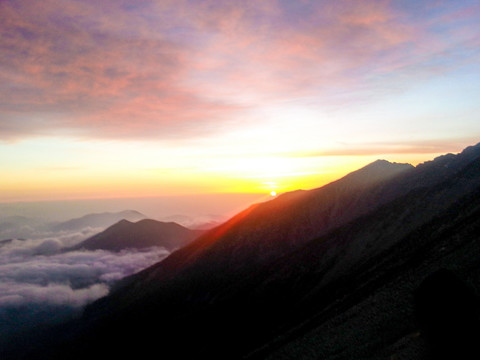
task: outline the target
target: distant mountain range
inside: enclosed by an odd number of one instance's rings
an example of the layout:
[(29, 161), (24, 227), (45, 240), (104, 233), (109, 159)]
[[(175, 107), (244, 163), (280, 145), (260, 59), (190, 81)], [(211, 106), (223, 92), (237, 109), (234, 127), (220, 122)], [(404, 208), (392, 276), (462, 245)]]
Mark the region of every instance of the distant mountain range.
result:
[(89, 214), (81, 217), (72, 219), (67, 221), (55, 224), (50, 227), (50, 231), (75, 231), (84, 229), (88, 227), (95, 228), (106, 228), (122, 220), (126, 220), (135, 222), (146, 218), (148, 217), (134, 210), (127, 210), (119, 212), (109, 212)]
[(87, 229), (105, 229), (121, 220), (138, 221), (148, 217), (134, 210), (126, 210), (118, 212), (109, 212), (88, 214), (84, 216), (61, 222), (51, 222), (41, 218), (33, 218), (22, 216), (8, 216), (0, 219), (0, 239), (15, 238), (40, 238), (51, 235), (52, 233), (67, 232), (72, 232), (83, 231)]
[(129, 356), (147, 359), (152, 353), (168, 359), (192, 357), (210, 359), (428, 359), (431, 339), (418, 311), (418, 289), (429, 289), (424, 280), (447, 269), (468, 287), (480, 288), (480, 143), (456, 155), (448, 154), (416, 167), (379, 160), (332, 183), (318, 189), (288, 193), (270, 201), (252, 206), (173, 253), (164, 260), (120, 282), (110, 294), (90, 305), (82, 318), (29, 340), (30, 349), (16, 349), (15, 355), (31, 359), (49, 359)]
[(156, 246), (161, 246), (170, 251), (182, 247), (201, 235), (203, 231), (188, 229), (178, 224), (171, 222), (167, 223), (149, 219), (145, 219), (134, 223), (127, 220), (122, 220), (106, 229), (106, 230), (87, 239), (69, 250), (76, 250), (80, 249), (95, 250), (100, 249), (113, 251), (117, 251), (134, 248), (141, 249)]

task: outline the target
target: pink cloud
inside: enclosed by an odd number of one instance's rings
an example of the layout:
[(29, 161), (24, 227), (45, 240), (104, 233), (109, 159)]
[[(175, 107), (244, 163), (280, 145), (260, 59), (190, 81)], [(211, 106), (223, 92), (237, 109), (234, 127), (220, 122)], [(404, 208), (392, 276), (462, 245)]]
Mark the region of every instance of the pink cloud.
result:
[[(125, 134), (133, 137), (159, 136), (170, 131), (171, 123), (176, 129), (181, 122), (206, 121), (219, 111), (230, 112), (229, 106), (220, 103), (203, 100), (201, 95), (180, 85), (185, 67), (186, 50), (164, 38), (163, 34), (143, 37), (144, 29), (131, 36), (116, 33), (119, 21), (96, 15), (99, 25), (91, 29), (86, 28), (88, 19), (81, 17), (94, 15), (87, 11), (79, 11), (80, 19), (66, 24), (68, 17), (62, 18), (46, 2), (45, 7), (33, 10), (25, 8), (15, 9), (4, 4), (6, 11), (2, 13), (9, 19), (4, 24), (3, 30), (6, 36), (1, 47), (11, 52), (4, 55), (15, 61), (9, 61), (9, 71), (2, 73), (16, 89), (1, 89), (7, 113), (27, 113), (28, 119), (23, 119), (28, 125), (8, 123), (12, 133), (15, 127), (20, 133), (29, 129), (35, 132), (35, 117), (46, 117), (51, 119), (48, 125), (58, 129), (64, 127), (74, 133), (76, 128), (90, 136), (112, 137)], [(33, 17), (32, 11), (36, 11), (36, 22), (45, 21), (45, 26), (25, 21), (23, 17)], [(64, 120), (57, 122), (54, 115), (59, 112), (64, 114)], [(73, 9), (63, 8), (64, 13), (68, 14)], [(46, 21), (50, 18), (55, 19), (53, 23)]]
[[(319, 105), (335, 104), (335, 98), (341, 94), (341, 102), (352, 101), (411, 86), (411, 80), (448, 70), (453, 66), (457, 46), (478, 48), (478, 37), (472, 35), (471, 19), (480, 10), (474, 7), (460, 9), (423, 20), (410, 10), (388, 1), (285, 2), (272, 0), (239, 2), (197, 1), (128, 2), (114, 1), (57, 2), (47, 0), (42, 2), (8, 1), (0, 3), (0, 139), (43, 134), (51, 131), (80, 136), (107, 138), (135, 138), (190, 137), (209, 132), (240, 116), (245, 109), (253, 109), (260, 104), (304, 97), (315, 98)], [(436, 28), (441, 18), (452, 26), (439, 32)], [(432, 65), (438, 59), (447, 61)]]
[[(255, 17), (246, 17), (244, 12), (234, 11), (226, 12), (222, 10), (209, 14), (209, 19), (215, 18), (222, 19), (216, 22), (211, 20), (207, 23), (221, 24), (216, 27), (208, 26), (216, 31), (216, 41), (209, 43), (193, 67), (201, 71), (200, 81), (205, 78), (205, 73), (211, 73), (211, 78), (220, 75), (226, 85), (223, 90), (233, 98), (258, 96), (259, 99), (281, 99), (296, 96), (307, 96), (313, 93), (322, 96), (328, 94), (332, 88), (357, 86), (361, 86), (365, 79), (366, 67), (371, 67), (373, 63), (387, 70), (405, 63), (405, 46), (415, 38), (415, 32), (401, 23), (396, 22), (397, 16), (385, 5), (379, 6), (372, 2), (352, 2), (347, 6), (317, 7), (316, 11), (292, 22), (285, 21), (279, 17), (280, 10), (272, 6), (270, 13), (275, 20), (270, 23), (255, 24)], [(217, 83), (213, 81), (208, 86), (217, 87)]]

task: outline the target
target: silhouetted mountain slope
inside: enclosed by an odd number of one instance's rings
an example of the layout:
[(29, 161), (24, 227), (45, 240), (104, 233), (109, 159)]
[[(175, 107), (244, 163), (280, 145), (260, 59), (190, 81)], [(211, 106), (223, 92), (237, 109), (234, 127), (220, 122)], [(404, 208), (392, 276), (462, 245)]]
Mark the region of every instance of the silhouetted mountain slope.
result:
[[(208, 232), (192, 243), (172, 255), (157, 267), (149, 268), (150, 273), (143, 281), (150, 278), (154, 282), (151, 287), (145, 283), (142, 292), (156, 291), (156, 285), (163, 276), (167, 278), (175, 276), (178, 271), (187, 271), (195, 277), (205, 277), (228, 283), (244, 276), (243, 272), (250, 273), (255, 269), (293, 250), (312, 239), (361, 215), (381, 205), (382, 199), (375, 195), (375, 201), (369, 199), (372, 189), (397, 176), (408, 172), (415, 168), (407, 164), (393, 164), (383, 160), (379, 160), (336, 181), (321, 188), (309, 191), (297, 191), (285, 194), (269, 202), (253, 205), (218, 227)], [(120, 294), (122, 306), (137, 299), (139, 295), (135, 290), (130, 295)], [(136, 282), (133, 277), (128, 281)]]
[[(191, 266), (198, 268), (208, 268), (214, 277), (219, 278), (225, 277), (225, 282), (231, 282), (230, 276), (242, 278), (244, 269), (247, 273), (279, 257), (289, 253), (307, 242), (347, 223), (352, 220), (416, 189), (432, 186), (455, 174), (473, 158), (476, 152), (469, 149), (454, 157), (458, 161), (448, 165), (442, 157), (415, 168), (404, 164), (393, 164), (379, 160), (332, 183), (321, 188), (309, 191), (297, 191), (283, 195), (274, 200), (261, 204), (255, 204), (217, 228), (207, 233), (188, 246), (172, 255), (156, 267), (148, 269), (151, 274), (147, 278), (157, 280), (163, 276), (174, 276), (179, 269), (183, 271)], [(192, 269), (190, 273), (199, 273), (203, 274), (205, 270)], [(155, 284), (150, 287), (154, 293)], [(439, 171), (439, 177), (434, 176)]]
[[(416, 257), (421, 260), (427, 250), (422, 247), (432, 246), (432, 242), (422, 243), (423, 239), (429, 237), (434, 224), (454, 224), (453, 219), (473, 227), (478, 218), (465, 212), (466, 218), (462, 216), (456, 219), (457, 211), (468, 204), (476, 212), (478, 208), (478, 198), (480, 183), (479, 159), (447, 180), (432, 187), (416, 189), (407, 195), (315, 241), (280, 259), (250, 276), (236, 281), (225, 287), (225, 282), (219, 282), (222, 286), (216, 297), (208, 299), (208, 305), (201, 311), (208, 311), (212, 303), (216, 304), (214, 316), (210, 310), (208, 318), (196, 317), (194, 323), (213, 322), (213, 317), (217, 320), (210, 335), (216, 337), (222, 346), (217, 343), (204, 351), (209, 355), (226, 356), (222, 351), (232, 352), (243, 332), (247, 330), (253, 347), (272, 336), (272, 329), (287, 329), (312, 317), (319, 309), (331, 311), (340, 306), (340, 313), (346, 309), (360, 296), (367, 296), (372, 289), (385, 280), (385, 273), (392, 271), (390, 267), (403, 266), (403, 261), (411, 261)], [(189, 288), (187, 292), (195, 299), (201, 299), (205, 289)], [(201, 281), (192, 274), (202, 269), (195, 267), (191, 275), (192, 285)], [(228, 337), (222, 337), (222, 328), (229, 328)], [(378, 337), (380, 342), (386, 339), (373, 331), (372, 338)], [(397, 336), (399, 332), (393, 331), (384, 335)], [(243, 336), (242, 343), (247, 348), (248, 340)], [(224, 324), (225, 319), (236, 326)], [(338, 347), (346, 346), (339, 340)], [(318, 315), (328, 317), (329, 313)], [(405, 330), (403, 326), (394, 325), (399, 328)], [(398, 245), (401, 250), (394, 251)], [(210, 283), (204, 285), (209, 289)], [(443, 232), (439, 237), (445, 236)]]
[(89, 214), (82, 217), (73, 219), (57, 224), (53, 225), (51, 228), (52, 231), (70, 231), (81, 230), (88, 227), (97, 228), (106, 228), (122, 220), (134, 221), (138, 221), (146, 218), (146, 216), (136, 211), (132, 210), (126, 210), (120, 212), (112, 213), (108, 212), (102, 213)]
[(229, 270), (240, 269), (245, 266), (249, 269), (256, 263), (262, 264), (270, 259), (288, 252), (304, 243), (341, 225), (379, 205), (363, 199), (368, 198), (371, 189), (399, 174), (405, 173), (414, 168), (409, 164), (394, 164), (380, 160), (352, 173), (337, 181), (316, 190), (306, 191), (300, 190), (282, 195), (271, 201), (253, 205), (218, 227), (208, 232), (175, 257), (175, 263), (179, 264), (176, 259), (181, 257), (183, 262), (193, 262), (198, 256), (205, 256), (210, 259), (218, 254), (222, 259), (229, 258)]
[(52, 358), (75, 354), (80, 358), (94, 354), (110, 355), (131, 354), (146, 356), (159, 346), (165, 358), (193, 357), (233, 359), (244, 357), (282, 359), (337, 359), (388, 358), (392, 355), (421, 359), (424, 347), (419, 339), (413, 313), (413, 293), (425, 276), (443, 266), (452, 267), (480, 284), (479, 206), (480, 186), (480, 145), (458, 154), (438, 158), (415, 168), (409, 167), (381, 179), (367, 171), (391, 166), (387, 163), (377, 162), (320, 189), (290, 193), (269, 202), (253, 206), (174, 253), (163, 261), (125, 280), (108, 296), (91, 305), (82, 320), (59, 330), (56, 334), (63, 341), (35, 352)]
[(129, 248), (135, 248), (140, 249), (155, 246), (162, 246), (169, 250), (177, 249), (187, 244), (202, 234), (202, 231), (188, 229), (178, 224), (172, 222), (168, 223), (148, 219), (144, 219), (134, 223), (126, 220), (122, 220), (100, 233), (91, 237), (72, 248), (69, 250), (82, 249), (95, 250), (99, 249), (117, 251)]
[[(431, 221), (411, 232), (393, 246), (364, 262), (341, 278), (322, 288), (316, 284), (297, 306), (321, 309), (304, 317), (304, 322), (278, 336), (275, 340), (251, 353), (250, 359), (288, 359), (293, 357), (303, 359), (388, 359), (392, 358), (419, 359), (439, 359), (428, 355), (428, 348), (415, 315), (414, 294), (424, 279), (437, 271), (445, 268), (450, 269), (473, 288), (480, 289), (480, 206), (479, 202), (480, 192), (478, 186), (476, 191), (466, 196)], [(456, 356), (447, 358), (471, 358), (462, 356), (462, 348), (457, 348)], [(478, 302), (477, 313), (470, 313), (472, 321), (478, 321)], [(309, 275), (296, 272), (298, 276), (307, 279)], [(463, 332), (462, 328), (450, 330)], [(283, 283), (282, 288), (289, 284)]]

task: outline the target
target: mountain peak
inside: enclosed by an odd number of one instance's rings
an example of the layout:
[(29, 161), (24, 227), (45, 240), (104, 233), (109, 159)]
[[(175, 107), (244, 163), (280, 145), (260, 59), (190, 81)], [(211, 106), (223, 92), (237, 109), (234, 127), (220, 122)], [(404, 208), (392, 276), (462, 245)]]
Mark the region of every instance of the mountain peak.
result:
[(403, 172), (414, 169), (413, 165), (405, 163), (400, 163), (390, 162), (383, 159), (379, 159), (367, 165), (362, 168), (347, 175), (341, 179), (343, 182), (347, 182), (349, 186), (356, 185), (366, 185), (375, 183), (375, 182), (387, 180)]
[(383, 159), (379, 159), (361, 168), (364, 169), (371, 169), (375, 168), (390, 169), (400, 169), (400, 168), (404, 169), (409, 168), (413, 168), (413, 165), (406, 163), (401, 163), (391, 162), (387, 160)]
[(111, 226), (127, 226), (135, 223), (128, 220), (124, 219), (123, 218), (115, 224)]
[(204, 232), (191, 230), (172, 222), (166, 223), (150, 219), (142, 219), (137, 222), (133, 222), (123, 219), (101, 232), (89, 238), (72, 248), (77, 249), (83, 248), (91, 250), (104, 249), (102, 250), (119, 251), (128, 248), (145, 248), (155, 246), (161, 246), (170, 251), (186, 244)]

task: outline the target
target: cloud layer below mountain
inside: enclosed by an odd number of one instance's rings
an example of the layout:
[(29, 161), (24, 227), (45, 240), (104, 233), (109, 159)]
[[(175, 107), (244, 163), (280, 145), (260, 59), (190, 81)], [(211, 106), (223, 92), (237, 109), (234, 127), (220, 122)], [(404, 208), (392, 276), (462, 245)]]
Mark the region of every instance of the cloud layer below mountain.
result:
[(74, 315), (87, 304), (107, 294), (111, 285), (117, 280), (134, 273), (162, 259), (170, 253), (166, 249), (157, 247), (141, 250), (127, 250), (117, 253), (102, 250), (92, 251), (75, 251), (65, 252), (64, 248), (68, 247), (85, 238), (85, 232), (64, 234), (59, 236), (25, 240), (15, 239), (3, 243), (0, 248), (0, 335), (13, 335), (16, 331), (28, 329), (42, 323), (51, 323), (62, 320)]

